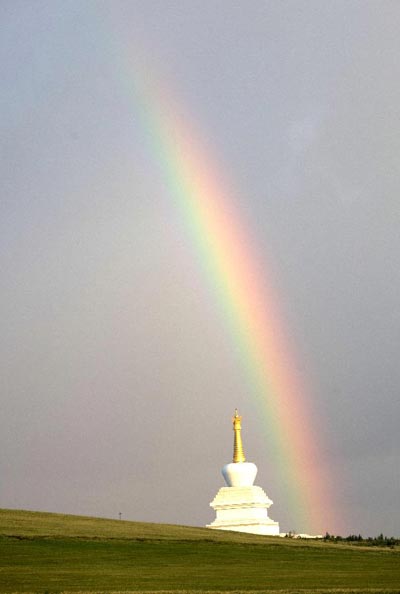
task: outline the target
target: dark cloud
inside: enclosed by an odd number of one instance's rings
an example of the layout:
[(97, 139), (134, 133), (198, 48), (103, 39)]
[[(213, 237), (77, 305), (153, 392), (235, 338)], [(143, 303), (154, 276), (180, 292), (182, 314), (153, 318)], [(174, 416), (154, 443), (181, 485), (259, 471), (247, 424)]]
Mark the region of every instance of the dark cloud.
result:
[(177, 89), (178, 97), (214, 152), (218, 167), (228, 177), (261, 258), (271, 261), (270, 281), (280, 290), (282, 309), (303, 370), (310, 382), (321, 425), (314, 428), (337, 486), (336, 501), (341, 531), (399, 535), (398, 513), (399, 337), (400, 206), (398, 201), (400, 8), (396, 3), (352, 2), (251, 2), (119, 2), (102, 7), (97, 3), (42, 2), (32, 7), (18, 1), (3, 7), (0, 41), (2, 53), (0, 254), (3, 288), (0, 299), (3, 319), (1, 338), (2, 415), (0, 437), (1, 506), (38, 509), (156, 521), (205, 525), (213, 517), (208, 505), (222, 482), (219, 470), (231, 457), (230, 417), (236, 405), (243, 413), (247, 454), (259, 467), (259, 482), (275, 502), (270, 514), (286, 529), (308, 530), (296, 523), (296, 515), (268, 457), (266, 428), (237, 360), (236, 348), (225, 328), (212, 290), (206, 283), (193, 245), (171, 202), (159, 164), (147, 145), (138, 111), (126, 87), (134, 84), (134, 73), (126, 66), (135, 51)]

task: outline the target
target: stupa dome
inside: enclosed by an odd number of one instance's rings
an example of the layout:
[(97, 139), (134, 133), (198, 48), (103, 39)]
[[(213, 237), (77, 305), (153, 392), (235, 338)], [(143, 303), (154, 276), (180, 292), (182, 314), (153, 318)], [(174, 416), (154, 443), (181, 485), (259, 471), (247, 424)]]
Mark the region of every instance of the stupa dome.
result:
[(222, 473), (228, 487), (243, 487), (252, 486), (256, 477), (258, 471), (257, 466), (253, 463), (248, 462), (237, 463), (233, 463), (233, 462), (226, 465), (222, 468)]

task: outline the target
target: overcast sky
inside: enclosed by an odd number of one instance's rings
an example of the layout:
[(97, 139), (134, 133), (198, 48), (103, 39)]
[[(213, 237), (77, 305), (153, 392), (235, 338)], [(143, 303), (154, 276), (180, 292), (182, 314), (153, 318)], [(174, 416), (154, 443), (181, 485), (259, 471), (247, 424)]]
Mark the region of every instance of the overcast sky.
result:
[(0, 114), (1, 122), (0, 201), (1, 331), (0, 506), (112, 517), (203, 526), (215, 517), (208, 505), (223, 482), (220, 469), (232, 456), (231, 414), (237, 406), (243, 416), (246, 457), (259, 466), (257, 481), (275, 502), (270, 511), (283, 530), (305, 531), (268, 455), (268, 429), (235, 356), (235, 346), (218, 310), (214, 293), (198, 264), (198, 257), (167, 189), (157, 156), (152, 153), (138, 110), (128, 90), (136, 78), (127, 65), (132, 58), (157, 72), (212, 150), (214, 166), (230, 181), (236, 203), (261, 260), (271, 262), (265, 273), (280, 295), (281, 309), (320, 422), (313, 430), (327, 457), (334, 482), (337, 525), (325, 527), (331, 532), (400, 535), (399, 493), (400, 281), (400, 4), (395, 1), (129, 1), (2, 1), (0, 8)]

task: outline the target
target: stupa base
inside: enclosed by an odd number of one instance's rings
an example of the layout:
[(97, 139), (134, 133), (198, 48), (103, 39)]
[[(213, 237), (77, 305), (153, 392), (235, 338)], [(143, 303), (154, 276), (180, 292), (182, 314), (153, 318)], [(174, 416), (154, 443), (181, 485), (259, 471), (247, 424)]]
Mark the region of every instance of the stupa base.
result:
[(272, 503), (261, 487), (255, 486), (248, 486), (246, 487), (222, 487), (210, 505), (216, 512), (216, 519), (210, 524), (206, 526), (209, 528), (223, 530), (227, 530), (257, 534), (266, 535), (274, 535), (279, 536), (279, 523), (274, 521), (268, 517), (268, 508)]
[(225, 530), (241, 532), (254, 534), (276, 536), (280, 536), (279, 527), (279, 523), (271, 520), (269, 523), (261, 522), (248, 522), (242, 523), (239, 521), (236, 523), (229, 523), (218, 522), (216, 519), (212, 524), (205, 526), (208, 528), (220, 530)]

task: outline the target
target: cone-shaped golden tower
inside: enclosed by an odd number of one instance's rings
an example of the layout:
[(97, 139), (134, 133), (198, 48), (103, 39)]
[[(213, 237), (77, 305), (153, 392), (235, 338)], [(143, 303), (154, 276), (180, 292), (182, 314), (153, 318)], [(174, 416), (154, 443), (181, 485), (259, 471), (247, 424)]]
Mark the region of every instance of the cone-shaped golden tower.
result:
[(237, 409), (235, 409), (235, 414), (233, 418), (234, 441), (233, 460), (234, 463), (238, 463), (245, 462), (246, 459), (244, 454), (242, 441), (241, 436), (241, 421), (242, 417), (238, 413)]

